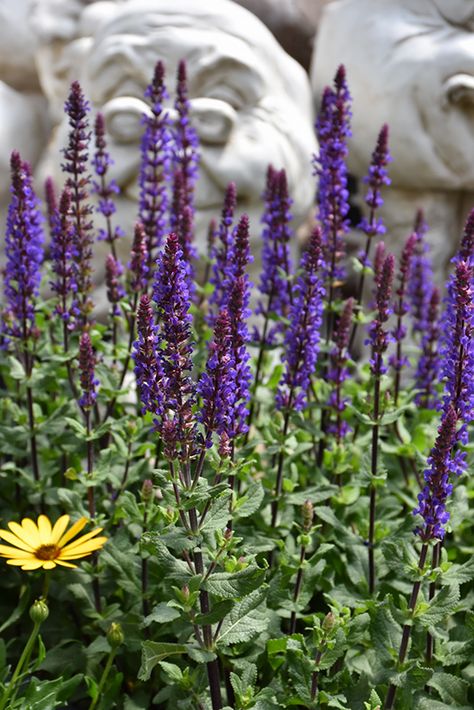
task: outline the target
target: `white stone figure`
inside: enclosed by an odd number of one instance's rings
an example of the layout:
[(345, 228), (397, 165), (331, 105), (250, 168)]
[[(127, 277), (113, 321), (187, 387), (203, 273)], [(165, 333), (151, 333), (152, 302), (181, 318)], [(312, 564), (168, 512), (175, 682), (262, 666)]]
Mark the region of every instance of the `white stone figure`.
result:
[[(345, 64), (353, 101), (353, 137), (350, 144), (349, 169), (359, 180), (365, 175), (378, 132), (384, 122), (390, 126), (389, 146), (394, 160), (388, 169), (393, 185), (385, 191), (386, 201), (382, 211), (387, 227), (386, 243), (398, 251), (411, 230), (416, 209), (422, 207), (430, 227), (429, 237), (437, 271), (441, 275), (454, 251), (468, 210), (474, 206), (474, 3), (470, 0), (332, 0), (323, 11), (318, 30), (312, 67), (312, 82), (316, 103), (319, 104), (323, 87), (331, 82), (339, 63)], [(360, 198), (364, 196), (364, 186), (359, 182)]]
[[(156, 62), (161, 58), (166, 68), (166, 82), (173, 101), (178, 60), (186, 60), (193, 122), (199, 134), (201, 158), (196, 197), (196, 228), (202, 248), (210, 218), (219, 217), (225, 188), (230, 181), (235, 181), (238, 189), (238, 211), (250, 213), (252, 235), (260, 235), (261, 197), (268, 163), (287, 170), (290, 194), (293, 198), (294, 227), (300, 225), (311, 212), (315, 187), (311, 172), (311, 156), (315, 149), (311, 92), (308, 79), (303, 69), (285, 53), (265, 26), (252, 14), (229, 0), (213, 0), (212, 4), (197, 0), (127, 0), (123, 2), (100, 3), (108, 8), (99, 24), (89, 23), (87, 47), (67, 79), (79, 79), (94, 112), (100, 109), (104, 113), (108, 132), (108, 149), (115, 163), (109, 172), (121, 188), (115, 222), (125, 229), (130, 238), (123, 240), (122, 257), (127, 258), (138, 202), (139, 147), (143, 129), (140, 118), (147, 109), (143, 94), (152, 77)], [(65, 144), (68, 129), (67, 121), (63, 119), (42, 166), (42, 177), (49, 174), (62, 184), (59, 149)], [(84, 11), (84, 16), (93, 11), (93, 5)]]

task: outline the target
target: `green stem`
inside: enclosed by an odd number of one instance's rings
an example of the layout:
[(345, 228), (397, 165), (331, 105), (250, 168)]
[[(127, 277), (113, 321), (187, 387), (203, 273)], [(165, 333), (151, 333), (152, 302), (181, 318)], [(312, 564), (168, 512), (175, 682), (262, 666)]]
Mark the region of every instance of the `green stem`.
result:
[(41, 622), (36, 622), (31, 632), (14, 672), (11, 680), (7, 687), (1, 700), (0, 701), (0, 710), (5, 710), (8, 701), (12, 693), (15, 689), (16, 685), (26, 659), (30, 657), (36, 639), (38, 635), (41, 624)]
[(97, 693), (96, 697), (92, 701), (89, 707), (89, 710), (94, 710), (97, 704), (100, 699), (103, 689), (112, 666), (114, 658), (116, 654), (116, 649), (112, 649), (110, 652), (98, 686)]

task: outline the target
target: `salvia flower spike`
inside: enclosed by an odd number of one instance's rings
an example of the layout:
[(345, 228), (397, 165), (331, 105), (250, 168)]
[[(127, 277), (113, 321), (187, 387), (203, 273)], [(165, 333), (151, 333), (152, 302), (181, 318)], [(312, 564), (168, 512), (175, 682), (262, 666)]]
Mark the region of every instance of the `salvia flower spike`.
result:
[(115, 241), (126, 234), (119, 226), (112, 227), (112, 216), (116, 213), (116, 208), (113, 196), (121, 192), (115, 180), (107, 181), (107, 174), (113, 162), (107, 150), (106, 131), (104, 117), (102, 113), (98, 113), (94, 124), (95, 144), (95, 152), (92, 160), (92, 164), (98, 179), (93, 182), (93, 191), (97, 194), (99, 201), (97, 211), (102, 214), (106, 222), (106, 229), (100, 228), (98, 239), (108, 242), (111, 248), (112, 253), (116, 258)]
[(214, 286), (214, 290), (209, 299), (209, 302), (212, 310), (209, 319), (212, 323), (216, 312), (227, 305), (229, 286), (232, 280), (234, 241), (234, 234), (232, 228), (237, 198), (236, 185), (232, 181), (226, 189), (221, 217), (219, 225), (217, 238), (214, 242), (211, 254), (211, 258), (215, 260), (212, 266), (212, 274), (210, 278), (210, 283)]
[(39, 208), (39, 201), (33, 192), (31, 170), (28, 163), (22, 161), (19, 153), (14, 151), (11, 156), (11, 201), (8, 209), (7, 218), (5, 244), (6, 264), (4, 274), (4, 287), (5, 305), (3, 331), (6, 335), (22, 339), (25, 346), (28, 338), (35, 334), (35, 301), (38, 295), (41, 278), (40, 269), (43, 259), (43, 248), (44, 238), (42, 228), (42, 218)]
[(438, 345), (441, 333), (441, 325), (439, 319), (440, 290), (433, 286), (430, 298), (428, 312), (423, 318), (425, 325), (424, 333), (421, 344), (421, 353), (418, 360), (415, 378), (415, 387), (418, 391), (415, 400), (416, 404), (422, 407), (430, 409), (436, 408), (438, 404), (437, 387), (436, 388), (440, 373), (441, 362), (438, 350)]
[(78, 403), (84, 411), (88, 412), (94, 406), (97, 396), (97, 388), (99, 382), (95, 375), (96, 357), (93, 348), (90, 336), (88, 332), (81, 333), (79, 344), (79, 362), (80, 382), (82, 393)]
[(133, 356), (135, 363), (135, 372), (138, 390), (143, 407), (141, 413), (149, 412), (158, 418), (163, 412), (163, 389), (161, 383), (163, 376), (160, 353), (160, 342), (152, 305), (150, 298), (147, 294), (143, 294), (140, 299), (137, 315), (137, 339), (133, 345)]
[(50, 282), (51, 290), (58, 295), (58, 302), (54, 311), (62, 318), (68, 329), (73, 329), (74, 320), (79, 314), (76, 297), (78, 288), (76, 278), (76, 271), (74, 261), (74, 226), (70, 215), (71, 195), (69, 189), (65, 188), (61, 194), (59, 208), (52, 217), (52, 232), (51, 251), (52, 271), (55, 276), (54, 280)]
[(350, 426), (342, 417), (347, 407), (349, 400), (343, 396), (342, 388), (349, 375), (348, 363), (349, 359), (348, 345), (354, 305), (354, 298), (349, 298), (345, 304), (333, 337), (333, 346), (330, 355), (329, 369), (327, 375), (327, 380), (331, 384), (332, 390), (327, 404), (333, 412), (332, 420), (327, 424), (327, 432), (333, 434), (338, 445), (351, 430)]

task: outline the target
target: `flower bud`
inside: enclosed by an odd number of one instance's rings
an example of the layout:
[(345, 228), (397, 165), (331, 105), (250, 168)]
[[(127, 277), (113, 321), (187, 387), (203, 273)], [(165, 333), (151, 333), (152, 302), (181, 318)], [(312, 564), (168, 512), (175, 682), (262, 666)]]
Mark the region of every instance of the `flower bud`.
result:
[(35, 624), (40, 624), (46, 620), (49, 615), (49, 611), (48, 607), (46, 603), (43, 599), (37, 599), (31, 607), (29, 611), (30, 617)]
[(187, 602), (189, 601), (190, 597), (190, 592), (189, 587), (188, 585), (184, 585), (182, 588), (182, 596), (184, 601)]
[(112, 649), (115, 649), (122, 645), (124, 641), (124, 636), (121, 625), (119, 623), (113, 622), (109, 628), (107, 632), (107, 640)]
[(141, 498), (144, 503), (149, 503), (152, 501), (154, 493), (153, 488), (153, 482), (149, 479), (145, 479), (142, 485), (141, 494)]
[(302, 509), (303, 519), (303, 528), (305, 532), (309, 532), (312, 526), (314, 513), (313, 505), (310, 500), (306, 500), (303, 505)]
[(325, 617), (322, 624), (322, 628), (326, 633), (330, 633), (334, 627), (336, 622), (336, 618), (334, 614), (330, 611)]

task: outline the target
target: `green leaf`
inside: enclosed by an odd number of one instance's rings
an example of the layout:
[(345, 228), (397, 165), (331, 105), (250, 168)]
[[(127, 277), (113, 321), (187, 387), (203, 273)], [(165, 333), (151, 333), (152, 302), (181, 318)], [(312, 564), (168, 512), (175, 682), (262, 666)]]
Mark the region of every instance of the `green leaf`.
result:
[(81, 437), (86, 438), (87, 436), (87, 431), (85, 426), (77, 420), (70, 417), (64, 417), (64, 421)]
[(230, 490), (216, 499), (211, 505), (210, 509), (205, 518), (204, 521), (200, 527), (200, 531), (209, 533), (218, 530), (222, 530), (226, 525), (230, 517), (229, 502), (231, 494)]
[(186, 649), (187, 653), (191, 659), (200, 664), (207, 663), (211, 661), (216, 659), (216, 654), (212, 652), (190, 644), (186, 644)]
[(0, 633), (1, 633), (18, 620), (22, 615), (27, 607), (29, 603), (30, 597), (30, 588), (25, 586), (21, 589), (19, 602), (18, 605), (10, 615), (3, 623), (0, 627)]
[(422, 624), (427, 628), (438, 625), (449, 615), (453, 613), (460, 598), (459, 586), (455, 585), (444, 587), (435, 595), (428, 608), (421, 613), (418, 617)]
[(474, 557), (471, 557), (467, 562), (461, 565), (457, 564), (452, 564), (447, 571), (442, 573), (441, 582), (442, 585), (462, 584), (471, 580), (474, 579)]
[(138, 675), (139, 680), (145, 681), (149, 679), (153, 669), (159, 662), (172, 655), (180, 655), (186, 653), (187, 647), (183, 644), (148, 641), (142, 642), (142, 660)]
[(148, 626), (153, 622), (161, 624), (164, 623), (168, 623), (175, 620), (180, 617), (180, 612), (175, 608), (169, 606), (163, 602), (155, 606), (152, 611), (144, 620), (143, 625)]
[(199, 614), (194, 618), (194, 622), (199, 625), (210, 625), (220, 622), (229, 612), (233, 605), (232, 600), (226, 599), (214, 605), (211, 611), (205, 614)]
[(467, 704), (467, 692), (469, 687), (469, 683), (458, 676), (439, 671), (434, 673), (432, 677), (428, 680), (427, 684), (438, 692), (443, 702), (448, 703), (452, 707), (462, 706)]
[(16, 358), (10, 355), (8, 358), (9, 368), (9, 375), (14, 379), (24, 381), (26, 378), (26, 373), (23, 364)]
[(175, 664), (164, 661), (160, 661), (159, 664), (166, 674), (171, 681), (178, 683), (182, 680), (183, 674), (179, 666)]
[(264, 497), (264, 490), (262, 484), (259, 482), (253, 482), (246, 491), (244, 496), (239, 499), (238, 500), (234, 508), (234, 515), (239, 518), (245, 518), (250, 516), (260, 509), (261, 504)]
[(249, 640), (259, 633), (263, 632), (267, 627), (268, 621), (265, 611), (265, 601), (267, 593), (266, 585), (244, 597), (241, 601), (236, 603), (231, 611), (224, 621), (221, 628), (217, 641), (217, 647), (223, 647)]
[(249, 594), (262, 584), (266, 572), (262, 569), (260, 569), (254, 562), (244, 569), (235, 573), (218, 572), (211, 575), (203, 585), (204, 589), (215, 596), (222, 599), (232, 599), (241, 597)]

